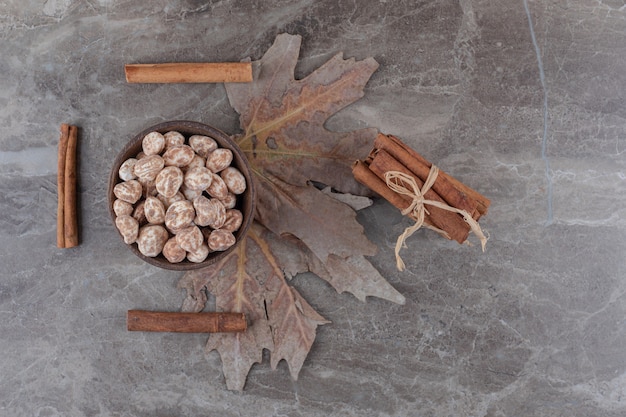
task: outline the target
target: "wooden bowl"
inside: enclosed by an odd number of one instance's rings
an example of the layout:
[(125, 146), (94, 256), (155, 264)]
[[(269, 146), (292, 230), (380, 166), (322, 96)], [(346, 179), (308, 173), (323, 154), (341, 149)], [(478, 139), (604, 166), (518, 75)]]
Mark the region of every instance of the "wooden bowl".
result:
[(230, 149), (233, 154), (233, 161), (231, 165), (239, 169), (246, 179), (247, 185), (246, 191), (238, 197), (237, 208), (243, 213), (243, 221), (241, 227), (234, 234), (237, 242), (228, 249), (224, 251), (211, 252), (203, 262), (195, 263), (186, 259), (179, 263), (171, 263), (161, 254), (156, 257), (147, 257), (139, 251), (136, 243), (128, 245), (124, 242), (121, 234), (122, 243), (126, 245), (138, 257), (152, 265), (166, 269), (182, 271), (198, 269), (208, 266), (223, 258), (229, 253), (241, 242), (253, 220), (254, 215), (255, 197), (254, 184), (252, 180), (250, 167), (246, 158), (235, 142), (225, 133), (208, 125), (191, 121), (168, 121), (147, 128), (135, 136), (122, 150), (115, 159), (110, 174), (108, 188), (108, 208), (114, 224), (116, 216), (112, 206), (116, 198), (113, 191), (116, 184), (122, 182), (118, 174), (121, 164), (128, 159), (136, 156), (142, 149), (142, 140), (145, 135), (153, 131), (164, 133), (171, 131), (181, 132), (187, 140), (191, 135), (203, 135), (211, 137), (217, 142), (220, 147)]

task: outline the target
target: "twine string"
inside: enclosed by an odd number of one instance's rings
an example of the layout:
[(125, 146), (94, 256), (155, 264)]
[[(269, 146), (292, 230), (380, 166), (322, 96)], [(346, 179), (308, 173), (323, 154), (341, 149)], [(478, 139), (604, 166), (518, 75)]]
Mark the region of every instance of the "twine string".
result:
[(485, 250), (487, 239), (478, 223), (468, 212), (438, 201), (425, 199), (425, 194), (431, 188), (438, 176), (439, 169), (432, 163), (429, 174), (421, 189), (418, 186), (414, 178), (411, 176), (399, 171), (390, 171), (385, 173), (385, 178), (386, 184), (390, 189), (396, 193), (410, 197), (412, 201), (408, 207), (402, 211), (403, 215), (411, 214), (415, 220), (414, 224), (406, 228), (396, 241), (395, 249), (396, 263), (398, 270), (403, 271), (405, 268), (405, 264), (401, 258), (400, 253), (401, 248), (406, 246), (406, 240), (414, 233), (422, 227), (426, 227), (439, 233), (448, 238), (450, 237), (445, 231), (430, 225), (424, 223), (425, 215), (429, 214), (425, 206), (428, 205), (452, 212), (460, 214), (466, 223), (470, 226), (470, 230), (479, 238), (483, 253)]

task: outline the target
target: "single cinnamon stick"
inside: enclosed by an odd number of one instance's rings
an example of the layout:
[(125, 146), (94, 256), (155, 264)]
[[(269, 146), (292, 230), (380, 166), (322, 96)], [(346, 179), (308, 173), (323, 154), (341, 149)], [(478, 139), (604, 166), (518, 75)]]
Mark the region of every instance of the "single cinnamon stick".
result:
[[(385, 182), (370, 170), (367, 164), (362, 161), (357, 161), (353, 164), (353, 168), (352, 170), (354, 178), (360, 183), (366, 186), (370, 189), (375, 192), (401, 211), (405, 210), (410, 206), (411, 202), (394, 192), (387, 186)], [(433, 225), (429, 218), (425, 218), (424, 221), (427, 225), (433, 226)], [(414, 220), (416, 220), (412, 212), (407, 215)]]
[(250, 62), (229, 62), (227, 63), (174, 63), (152, 64), (129, 64), (125, 65), (126, 80), (130, 83), (215, 83), (238, 82), (252, 82), (252, 68)]
[(68, 141), (69, 137), (69, 124), (62, 124), (60, 129), (61, 133), (59, 141), (58, 150), (57, 182), (58, 205), (57, 208), (57, 248), (65, 248), (64, 224), (65, 220), (64, 208), (65, 204), (65, 165)]
[[(430, 171), (430, 166), (424, 162), (428, 162), (423, 158), (415, 158), (407, 151), (408, 147), (396, 138), (379, 133), (374, 143), (374, 148), (384, 150), (401, 163), (425, 183)], [(431, 188), (449, 205), (465, 211), (469, 213), (476, 219), (480, 217), (480, 213), (477, 209), (478, 201), (471, 199), (462, 191), (457, 189), (449, 180), (447, 175), (442, 175), (443, 171), (440, 170), (437, 179)]]
[(76, 160), (78, 127), (74, 126), (69, 126), (67, 148), (65, 157), (64, 182), (64, 232), (65, 248), (70, 248), (78, 245), (78, 221), (76, 207), (76, 189), (77, 169)]
[[(430, 213), (426, 215), (432, 224), (442, 230), (448, 233), (451, 239), (455, 240), (460, 243), (463, 243), (469, 235), (470, 227), (463, 219), (460, 215), (434, 206), (426, 205), (426, 209)], [(419, 188), (423, 186), (424, 182), (403, 165), (384, 150), (378, 150), (374, 156), (369, 166), (370, 170), (383, 180), (385, 173), (391, 171), (398, 171), (413, 177)], [(431, 189), (424, 194), (425, 199), (445, 203), (441, 197)]]
[(246, 316), (242, 313), (220, 312), (205, 312), (195, 313), (173, 312), (156, 312), (140, 310), (129, 310), (127, 313), (127, 330), (132, 331), (167, 332), (198, 333), (235, 332), (241, 332), (246, 330), (247, 326)]

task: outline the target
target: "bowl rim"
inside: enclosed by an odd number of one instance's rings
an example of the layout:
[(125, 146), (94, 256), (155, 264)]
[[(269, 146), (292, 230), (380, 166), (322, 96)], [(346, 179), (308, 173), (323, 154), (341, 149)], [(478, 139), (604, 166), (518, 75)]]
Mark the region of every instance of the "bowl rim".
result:
[[(108, 209), (115, 229), (124, 244), (138, 257), (151, 265), (170, 270), (185, 271), (200, 269), (211, 265), (227, 256), (241, 243), (254, 219), (256, 200), (256, 192), (250, 165), (244, 153), (230, 136), (215, 127), (200, 122), (185, 120), (172, 120), (149, 126), (130, 139), (114, 159), (108, 180)], [(147, 257), (140, 252), (136, 244), (126, 244), (121, 234), (115, 225), (116, 216), (113, 208), (113, 204), (116, 198), (113, 192), (115, 185), (123, 181), (119, 178), (119, 169), (122, 163), (140, 152), (142, 148), (141, 143), (143, 137), (153, 131), (164, 133), (171, 131), (177, 131), (184, 135), (187, 141), (191, 135), (204, 135), (214, 138), (221, 147), (230, 149), (233, 153), (233, 165), (241, 171), (247, 181), (247, 190), (241, 195), (245, 196), (239, 204), (243, 215), (243, 221), (241, 227), (235, 233), (236, 243), (227, 250), (218, 252), (211, 252), (203, 262), (195, 263), (185, 260), (180, 263), (171, 263), (161, 254), (157, 257)]]

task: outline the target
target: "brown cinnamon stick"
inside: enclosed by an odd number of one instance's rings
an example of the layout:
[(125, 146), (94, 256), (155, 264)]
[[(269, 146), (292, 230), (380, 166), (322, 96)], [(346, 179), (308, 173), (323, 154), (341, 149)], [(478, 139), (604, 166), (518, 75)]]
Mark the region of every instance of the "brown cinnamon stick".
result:
[[(490, 205), (490, 200), (486, 197), (448, 174), (440, 170), (438, 178), (438, 183), (442, 180), (447, 182), (465, 195), (468, 199), (476, 201), (477, 205), (476, 208), (481, 216), (486, 214)], [(396, 137), (392, 135), (381, 135), (386, 136), (389, 140), (384, 142), (388, 144), (393, 143), (407, 153), (399, 152), (400, 155), (405, 155), (401, 158), (410, 158), (420, 162), (422, 165), (426, 166), (429, 170), (432, 164), (416, 151), (409, 147)], [(400, 160), (401, 156), (397, 156), (394, 151), (393, 155)], [(448, 203), (458, 208), (462, 208), (454, 205), (456, 204)], [(380, 134), (377, 139), (380, 144)], [(471, 211), (467, 210), (469, 213), (473, 213)]]
[[(433, 206), (427, 205), (426, 208), (430, 214), (425, 214), (433, 225), (448, 233), (451, 239), (455, 240), (460, 243), (463, 243), (469, 235), (470, 227), (459, 214), (455, 213)], [(376, 174), (379, 178), (384, 179), (385, 173), (391, 171), (399, 171), (412, 177), (420, 189), (423, 186), (424, 182), (407, 168), (384, 150), (381, 149), (376, 152), (369, 166), (370, 170)], [(425, 199), (445, 203), (441, 197), (431, 189), (424, 194)], [(409, 197), (401, 197), (406, 199), (410, 202)]]
[[(382, 149), (388, 152), (392, 157), (400, 162), (425, 183), (430, 171), (431, 164), (420, 155), (419, 159), (415, 156), (417, 153), (393, 136), (388, 136), (383, 134), (379, 134), (374, 143), (374, 149)], [(431, 188), (449, 205), (468, 212), (476, 219), (480, 218), (480, 213), (477, 209), (478, 201), (471, 199), (464, 192), (456, 188), (454, 184), (449, 180), (449, 176), (440, 170), (437, 179)]]
[(252, 82), (252, 68), (250, 62), (229, 62), (227, 63), (174, 63), (152, 64), (129, 64), (125, 65), (126, 80), (130, 83), (215, 83), (238, 82)]
[(129, 310), (127, 313), (127, 330), (132, 331), (167, 332), (198, 333), (233, 332), (241, 332), (246, 330), (247, 326), (246, 316), (242, 313), (218, 312), (185, 313), (183, 312), (156, 312), (140, 310)]
[[(353, 165), (352, 171), (355, 179), (360, 183), (366, 186), (392, 204), (393, 206), (402, 211), (408, 208), (411, 202), (404, 198), (400, 195), (392, 191), (386, 184), (386, 183), (370, 170), (367, 164), (362, 161), (356, 161)], [(426, 218), (425, 223), (432, 226), (430, 219)], [(411, 212), (407, 215), (414, 220), (416, 219)]]
[(58, 150), (57, 182), (58, 205), (57, 208), (57, 248), (65, 248), (65, 239), (64, 228), (65, 216), (64, 212), (65, 202), (65, 165), (68, 141), (69, 137), (69, 124), (62, 124), (60, 129), (61, 133), (59, 141)]
[(68, 130), (67, 148), (65, 156), (64, 177), (64, 206), (63, 210), (64, 224), (64, 248), (70, 248), (78, 245), (78, 221), (76, 207), (76, 191), (77, 169), (76, 160), (78, 127), (69, 125)]

